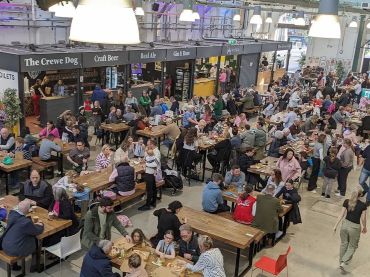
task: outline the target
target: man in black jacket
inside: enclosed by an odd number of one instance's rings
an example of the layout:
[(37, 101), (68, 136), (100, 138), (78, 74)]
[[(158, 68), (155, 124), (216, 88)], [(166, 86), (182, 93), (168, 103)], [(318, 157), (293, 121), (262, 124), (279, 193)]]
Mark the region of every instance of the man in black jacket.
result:
[(52, 187), (45, 181), (40, 179), (40, 174), (36, 170), (32, 170), (30, 177), (30, 179), (20, 184), (19, 200), (27, 199), (31, 200), (31, 205), (36, 205), (46, 209), (48, 209), (50, 205), (54, 198), (53, 196)]
[(260, 176), (257, 174), (252, 173), (248, 172), (248, 170), (252, 164), (253, 165), (259, 163), (260, 161), (254, 159), (255, 151), (253, 147), (247, 147), (245, 153), (241, 154), (239, 158), (239, 164), (241, 171), (245, 173), (245, 179), (247, 183), (248, 184), (255, 185), (259, 182), (260, 183), (264, 183)]
[(198, 261), (200, 254), (200, 250), (198, 244), (197, 238), (193, 232), (191, 227), (187, 224), (184, 224), (179, 227), (181, 239), (178, 241), (179, 247), (179, 256), (183, 257), (188, 260), (193, 262), (194, 264)]

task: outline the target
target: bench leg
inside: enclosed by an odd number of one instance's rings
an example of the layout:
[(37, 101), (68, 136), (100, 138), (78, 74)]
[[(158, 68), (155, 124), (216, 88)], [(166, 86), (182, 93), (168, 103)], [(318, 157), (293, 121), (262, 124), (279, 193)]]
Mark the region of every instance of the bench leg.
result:
[(25, 271), (26, 273), (26, 266), (25, 259), (26, 258), (22, 259), (21, 263), (22, 269), (22, 275), (20, 276), (25, 276), (26, 275)]
[(12, 265), (11, 264), (7, 264), (7, 277), (11, 277), (11, 269)]

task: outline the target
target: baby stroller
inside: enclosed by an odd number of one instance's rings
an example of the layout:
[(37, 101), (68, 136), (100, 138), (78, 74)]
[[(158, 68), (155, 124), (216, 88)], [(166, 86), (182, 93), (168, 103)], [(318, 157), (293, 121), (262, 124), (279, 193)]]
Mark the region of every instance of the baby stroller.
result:
[(183, 182), (181, 176), (177, 171), (172, 169), (168, 166), (167, 162), (162, 162), (161, 166), (162, 174), (163, 178), (165, 182), (164, 187), (167, 188), (173, 189), (171, 195), (175, 195), (176, 192), (183, 189)]

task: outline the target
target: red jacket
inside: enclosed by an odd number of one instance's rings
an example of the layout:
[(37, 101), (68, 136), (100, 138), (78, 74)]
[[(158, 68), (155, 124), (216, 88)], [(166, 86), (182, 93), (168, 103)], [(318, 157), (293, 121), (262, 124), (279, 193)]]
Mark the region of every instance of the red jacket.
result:
[(256, 198), (250, 195), (248, 195), (248, 196), (244, 201), (240, 199), (240, 196), (237, 200), (236, 205), (233, 216), (234, 220), (240, 223), (247, 224), (251, 224), (254, 218), (253, 214), (252, 216), (252, 211), (254, 203), (256, 202)]

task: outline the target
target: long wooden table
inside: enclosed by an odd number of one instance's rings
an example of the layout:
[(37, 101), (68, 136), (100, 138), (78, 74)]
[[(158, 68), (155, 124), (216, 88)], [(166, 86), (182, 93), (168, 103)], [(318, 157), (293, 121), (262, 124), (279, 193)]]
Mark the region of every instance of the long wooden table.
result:
[[(268, 124), (277, 125), (283, 123), (283, 121), (285, 117), (288, 113), (287, 111), (283, 111), (275, 114), (271, 117), (269, 119), (265, 119)], [(302, 105), (298, 107), (300, 114), (305, 115), (313, 110), (314, 107), (310, 105)]]
[(261, 231), (250, 226), (244, 225), (228, 219), (219, 216), (215, 214), (210, 214), (202, 211), (198, 211), (188, 207), (183, 207), (178, 215), (178, 216), (182, 222), (184, 218), (187, 218), (187, 223), (190, 224), (194, 231), (198, 233), (207, 235), (219, 241), (237, 248), (235, 268), (234, 276), (239, 276), (239, 271), (240, 253), (241, 249), (249, 248), (249, 253), (248, 257), (249, 263), (246, 269), (241, 273), (240, 277), (253, 266), (253, 251), (255, 238), (261, 233)]
[(148, 127), (143, 130), (137, 130), (136, 133), (139, 136), (143, 136), (149, 138), (153, 138), (157, 139), (158, 144), (158, 148), (160, 148), (161, 137), (165, 136), (163, 132), (166, 127), (165, 125), (159, 125), (157, 126), (153, 126), (151, 129), (151, 131)]
[[(125, 123), (126, 122), (123, 122), (119, 123), (102, 123), (100, 126), (100, 128), (107, 132), (111, 132), (114, 133), (115, 137), (115, 143), (117, 149), (119, 144), (118, 139), (118, 133), (120, 133), (129, 130), (130, 126)], [(102, 145), (104, 145), (104, 136), (106, 135), (103, 135), (102, 140)]]
[[(153, 276), (156, 269), (161, 267), (152, 263), (157, 261), (158, 256), (155, 253), (155, 249), (147, 246), (142, 247), (141, 245), (139, 246), (135, 246), (131, 249), (125, 251), (124, 257), (114, 257), (111, 259), (112, 265), (116, 268), (121, 270), (122, 263), (127, 263), (128, 259), (132, 252), (132, 250), (137, 250), (149, 253), (148, 259), (141, 262), (145, 262), (145, 268), (149, 276)], [(165, 259), (162, 267), (167, 267), (168, 262), (174, 264), (178, 261), (185, 261), (188, 263), (193, 263), (179, 256), (176, 256), (176, 258), (172, 260), (170, 259)], [(190, 270), (186, 270), (184, 276), (191, 277), (200, 277), (204, 274), (191, 272)], [(121, 249), (119, 246), (122, 240), (121, 238), (113, 241), (115, 247)], [(178, 273), (173, 276), (178, 276)]]
[(304, 142), (303, 140), (298, 140), (296, 141), (287, 143), (286, 145), (280, 147), (279, 149), (279, 153), (282, 154), (289, 148), (293, 149), (296, 154), (297, 154), (300, 152), (304, 151), (308, 153), (310, 153), (313, 151), (313, 147), (311, 146), (305, 147)]
[[(17, 154), (14, 159), (13, 157), (13, 164), (9, 165), (6, 165), (1, 162), (0, 163), (0, 171), (4, 172), (6, 175), (6, 179), (5, 186), (7, 196), (9, 193), (9, 186), (10, 178), (9, 178), (11, 173), (16, 171), (19, 170), (27, 168), (28, 169), (28, 173), (30, 174), (30, 170), (32, 165), (32, 161), (21, 158), (18, 158)], [(0, 157), (1, 161), (3, 159), (3, 155), (2, 157)]]
[[(48, 216), (48, 210), (40, 207), (35, 207), (33, 212), (29, 212), (27, 216), (35, 217), (33, 216), (38, 216), (40, 221), (44, 224), (44, 229), (43, 233), (37, 236), (38, 243), (37, 247), (36, 264), (39, 272), (43, 271), (42, 270), (40, 261), (42, 245), (42, 241), (43, 239), (52, 235), (58, 232), (67, 228), (72, 225), (72, 221), (70, 220), (58, 219), (60, 218), (50, 220)], [(7, 207), (8, 212), (15, 207), (19, 203), (19, 199), (15, 196), (11, 195), (8, 195), (0, 199), (0, 203)]]

